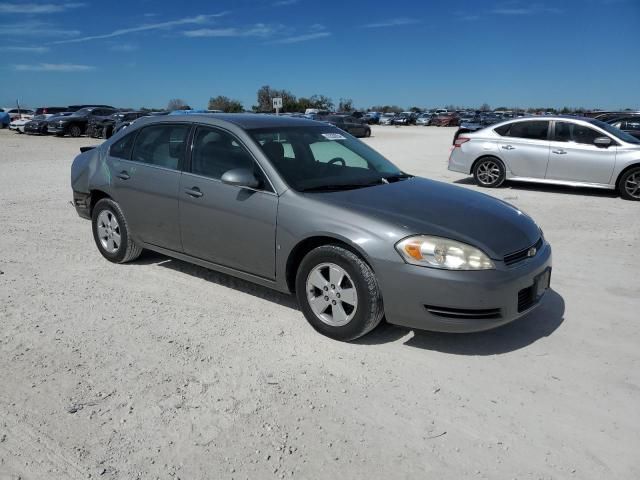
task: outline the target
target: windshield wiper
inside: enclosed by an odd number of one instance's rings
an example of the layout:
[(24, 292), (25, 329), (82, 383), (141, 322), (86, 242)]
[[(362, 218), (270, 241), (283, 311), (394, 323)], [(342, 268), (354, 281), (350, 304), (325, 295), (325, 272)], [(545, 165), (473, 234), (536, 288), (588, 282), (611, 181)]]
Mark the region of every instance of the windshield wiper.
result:
[(401, 173), (393, 175), (390, 175), (382, 178), (382, 181), (386, 181), (387, 183), (391, 183), (406, 179), (413, 178), (413, 175), (401, 172)]

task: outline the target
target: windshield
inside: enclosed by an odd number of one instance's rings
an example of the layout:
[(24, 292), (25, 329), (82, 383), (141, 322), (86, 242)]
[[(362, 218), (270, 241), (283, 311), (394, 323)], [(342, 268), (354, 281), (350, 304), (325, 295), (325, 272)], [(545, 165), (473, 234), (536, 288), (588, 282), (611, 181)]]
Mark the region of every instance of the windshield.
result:
[(92, 110), (92, 108), (83, 108), (78, 110), (73, 114), (76, 116), (87, 116)]
[(595, 119), (593, 119), (588, 121), (596, 126), (597, 126), (614, 136), (627, 143), (636, 144), (640, 144), (640, 140), (629, 134), (609, 124)]
[(328, 126), (273, 128), (249, 130), (249, 133), (259, 145), (283, 178), (293, 190), (304, 191), (355, 188), (388, 182), (386, 176), (394, 181), (407, 177), (398, 168), (373, 149), (346, 133), (334, 127)]

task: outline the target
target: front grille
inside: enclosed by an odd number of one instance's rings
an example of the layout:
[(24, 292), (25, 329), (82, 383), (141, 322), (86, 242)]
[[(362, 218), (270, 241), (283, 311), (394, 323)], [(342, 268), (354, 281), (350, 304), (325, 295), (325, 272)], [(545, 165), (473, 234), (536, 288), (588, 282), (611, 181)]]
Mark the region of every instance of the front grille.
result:
[(480, 319), (491, 319), (500, 318), (500, 309), (461, 309), (424, 305), (428, 312), (434, 315), (447, 318), (460, 318), (471, 319), (475, 318)]
[(535, 294), (535, 285), (531, 286), (523, 289), (518, 292), (518, 314), (530, 308), (534, 305), (536, 299)]
[(532, 247), (536, 249), (536, 256), (538, 252), (539, 252), (543, 245), (543, 240), (541, 236), (537, 242), (533, 245), (522, 250), (509, 254), (504, 257), (504, 261), (507, 266), (511, 266), (529, 258), (529, 251)]

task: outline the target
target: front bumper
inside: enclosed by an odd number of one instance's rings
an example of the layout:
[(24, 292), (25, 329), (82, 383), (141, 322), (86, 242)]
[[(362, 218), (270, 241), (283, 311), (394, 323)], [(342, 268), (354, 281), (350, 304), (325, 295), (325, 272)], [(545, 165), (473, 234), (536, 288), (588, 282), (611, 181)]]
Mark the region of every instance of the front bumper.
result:
[(66, 131), (66, 125), (52, 124), (48, 124), (47, 127), (47, 132), (50, 133), (56, 134), (65, 133)]
[(544, 295), (543, 291), (539, 296), (535, 290), (536, 281), (551, 270), (552, 257), (550, 245), (545, 242), (536, 256), (509, 267), (498, 261), (495, 270), (475, 271), (447, 271), (388, 261), (375, 270), (382, 290), (386, 318), (389, 323), (417, 329), (444, 332), (461, 333), (488, 330), (513, 321), (536, 308)]

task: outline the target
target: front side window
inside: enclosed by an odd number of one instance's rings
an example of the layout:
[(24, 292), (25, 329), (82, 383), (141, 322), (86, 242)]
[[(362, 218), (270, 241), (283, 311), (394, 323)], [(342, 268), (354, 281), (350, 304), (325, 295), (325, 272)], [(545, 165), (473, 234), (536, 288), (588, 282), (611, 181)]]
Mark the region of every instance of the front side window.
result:
[(399, 169), (377, 152), (358, 140), (331, 126), (318, 126), (269, 128), (250, 130), (249, 133), (260, 146), (274, 167), (292, 188), (299, 191), (308, 191), (325, 189), (358, 187), (379, 183), (384, 179), (392, 179), (405, 176)]
[(112, 144), (110, 148), (109, 155), (112, 157), (128, 160), (131, 158), (131, 154), (133, 147), (136, 131), (123, 137)]
[(520, 122), (516, 122), (501, 126), (494, 130), (502, 136), (535, 140), (547, 140), (548, 136), (549, 121), (524, 121)]
[(588, 127), (568, 122), (556, 122), (555, 129), (554, 141), (565, 142), (571, 142), (583, 144), (593, 145), (595, 138), (604, 136), (599, 132)]
[(143, 128), (137, 136), (133, 150), (132, 160), (151, 165), (177, 170), (184, 157), (186, 140), (189, 130), (189, 125), (169, 124), (155, 125)]
[(191, 159), (191, 173), (219, 180), (225, 172), (235, 169), (247, 169), (252, 171), (261, 184), (260, 189), (271, 190), (269, 183), (249, 152), (230, 134), (222, 130), (204, 127), (199, 127), (194, 137)]

